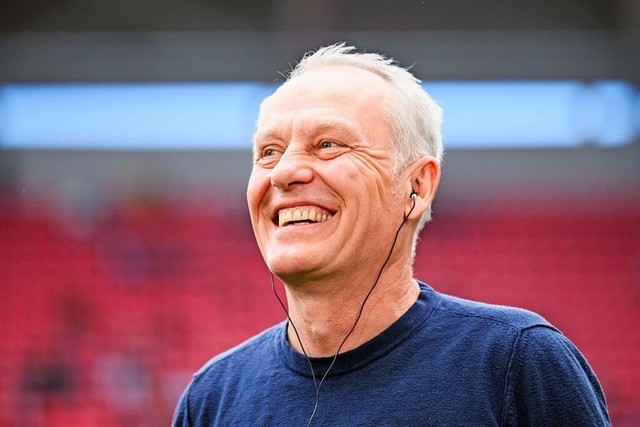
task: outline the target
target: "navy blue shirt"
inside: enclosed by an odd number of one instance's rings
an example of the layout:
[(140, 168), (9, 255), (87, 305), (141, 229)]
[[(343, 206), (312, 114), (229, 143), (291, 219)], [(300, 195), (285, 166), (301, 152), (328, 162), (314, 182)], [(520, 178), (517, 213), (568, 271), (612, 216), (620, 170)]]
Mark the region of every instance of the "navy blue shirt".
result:
[[(322, 385), (318, 409), (312, 426), (610, 426), (603, 393), (597, 379), (584, 358), (571, 342), (540, 316), (526, 310), (478, 303), (440, 294), (421, 282), (421, 291), (418, 300), (404, 315), (382, 333), (356, 349), (341, 354)], [(315, 405), (315, 390), (308, 361), (291, 347), (286, 338), (286, 321), (209, 361), (194, 377), (178, 403), (173, 422), (173, 426), (306, 426)], [(322, 376), (331, 362), (331, 358), (311, 358), (317, 378)]]

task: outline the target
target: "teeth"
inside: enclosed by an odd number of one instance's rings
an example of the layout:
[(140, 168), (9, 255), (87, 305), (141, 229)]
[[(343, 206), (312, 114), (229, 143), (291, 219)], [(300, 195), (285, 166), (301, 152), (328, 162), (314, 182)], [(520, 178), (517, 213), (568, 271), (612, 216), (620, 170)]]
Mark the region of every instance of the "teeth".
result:
[(286, 226), (288, 224), (292, 222), (298, 221), (307, 220), (314, 222), (322, 222), (332, 218), (332, 215), (324, 213), (324, 214), (317, 211), (313, 206), (311, 209), (301, 208), (297, 208), (294, 210), (283, 210), (279, 212), (278, 217), (278, 222), (280, 227)]

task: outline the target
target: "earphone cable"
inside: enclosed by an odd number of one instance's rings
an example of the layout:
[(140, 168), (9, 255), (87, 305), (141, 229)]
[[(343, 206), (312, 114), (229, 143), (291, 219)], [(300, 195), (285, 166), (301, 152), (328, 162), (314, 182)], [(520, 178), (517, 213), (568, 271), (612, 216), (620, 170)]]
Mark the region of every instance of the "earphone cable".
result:
[(282, 300), (276, 291), (274, 277), (273, 272), (269, 271), (270, 278), (272, 290), (277, 299), (279, 303), (286, 315), (288, 321), (291, 325), (303, 353), (309, 365), (314, 384), (314, 387), (317, 394), (318, 390), (318, 386), (317, 381), (311, 360), (306, 351), (302, 343), (302, 341), (295, 325), (290, 317), (289, 313), (287, 309)]
[(357, 316), (353, 325), (342, 341), (331, 361), (329, 366), (318, 383), (316, 377), (312, 362), (304, 348), (299, 334), (291, 318), (287, 309), (276, 291), (273, 274), (269, 270), (272, 289), (280, 305), (285, 312), (286, 316), (294, 331), (298, 342), (309, 365), (314, 383), (316, 394), (314, 408), (306, 426), (310, 427), (319, 407), (320, 395), (320, 390), (324, 382), (335, 363), (343, 346), (355, 330), (360, 320), (367, 302), (377, 285), (381, 277), (383, 272), (391, 257), (401, 230), (404, 225), (415, 208), (415, 198), (412, 196), (413, 202), (412, 207), (403, 219), (395, 234), (394, 239), (389, 252), (377, 275), (375, 282), (366, 295), (362, 303)]

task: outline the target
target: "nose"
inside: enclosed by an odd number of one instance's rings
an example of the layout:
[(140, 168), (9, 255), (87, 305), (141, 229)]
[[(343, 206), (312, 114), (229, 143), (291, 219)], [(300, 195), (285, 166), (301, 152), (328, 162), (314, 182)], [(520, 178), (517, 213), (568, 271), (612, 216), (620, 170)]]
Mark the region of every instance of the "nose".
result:
[(271, 171), (271, 185), (282, 190), (287, 190), (294, 186), (307, 183), (311, 181), (313, 177), (313, 173), (310, 164), (309, 155), (299, 150), (293, 150), (291, 145), (282, 155), (278, 162)]

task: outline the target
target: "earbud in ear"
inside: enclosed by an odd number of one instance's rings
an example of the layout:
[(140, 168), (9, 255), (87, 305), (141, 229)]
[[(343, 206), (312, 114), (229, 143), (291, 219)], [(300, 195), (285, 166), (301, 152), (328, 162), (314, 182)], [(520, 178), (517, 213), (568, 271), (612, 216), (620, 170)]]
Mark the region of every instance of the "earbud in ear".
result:
[(410, 198), (414, 200), (417, 198), (417, 194), (415, 190), (415, 189), (412, 188), (410, 195)]

